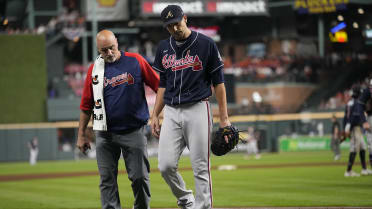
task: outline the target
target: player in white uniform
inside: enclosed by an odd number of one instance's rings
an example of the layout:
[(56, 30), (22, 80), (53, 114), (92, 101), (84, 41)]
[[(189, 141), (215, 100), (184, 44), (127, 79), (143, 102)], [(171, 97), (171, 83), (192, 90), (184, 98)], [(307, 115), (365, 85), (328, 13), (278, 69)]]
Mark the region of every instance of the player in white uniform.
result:
[(259, 153), (258, 146), (258, 142), (257, 144), (258, 138), (256, 135), (255, 131), (253, 127), (249, 127), (248, 130), (247, 138), (245, 139), (247, 142), (247, 154), (245, 158), (248, 159), (249, 159), (249, 155), (251, 155), (251, 154), (255, 156), (255, 159), (260, 159), (261, 157)]
[[(157, 51), (153, 68), (160, 73), (160, 82), (155, 105), (152, 116), (152, 132), (155, 137), (160, 137), (159, 146), (159, 169), (164, 179), (177, 199), (180, 208), (188, 208), (203, 209), (212, 208), (212, 191), (210, 169), (210, 140), (212, 128), (212, 112), (208, 99), (212, 94), (211, 85), (213, 85), (219, 107), (220, 127), (231, 125), (228, 119), (223, 72), (223, 63), (215, 43), (207, 36), (190, 30), (187, 26), (187, 18), (180, 7), (175, 5), (169, 5), (161, 13), (162, 20), (171, 37), (160, 42)], [(195, 199), (192, 190), (186, 189), (185, 183), (177, 169), (179, 159), (185, 147), (188, 147), (195, 181)], [(160, 132), (159, 115), (164, 107), (164, 119)]]

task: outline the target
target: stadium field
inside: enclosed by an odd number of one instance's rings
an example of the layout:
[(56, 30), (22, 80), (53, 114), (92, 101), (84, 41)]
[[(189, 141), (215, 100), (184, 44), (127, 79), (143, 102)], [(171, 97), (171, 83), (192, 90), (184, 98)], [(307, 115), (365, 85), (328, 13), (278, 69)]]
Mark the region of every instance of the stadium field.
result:
[[(343, 175), (346, 168), (348, 153), (343, 151), (341, 161), (334, 162), (332, 152), (326, 151), (306, 152), (264, 153), (261, 159), (257, 160), (253, 158), (246, 160), (244, 154), (229, 154), (223, 157), (211, 156), (214, 208), (243, 208), (258, 207), (262, 208), (289, 207), (321, 207), (325, 208), (332, 207), (372, 207), (372, 176), (345, 178)], [(99, 179), (95, 160), (82, 160), (80, 161), (40, 161), (36, 166), (30, 166), (27, 162), (17, 163), (0, 163), (0, 209), (94, 209), (100, 207), (100, 199), (98, 185)], [(150, 158), (152, 170), (150, 176), (152, 197), (151, 208), (177, 208), (176, 201), (157, 169), (157, 158)], [(123, 208), (132, 208), (133, 199), (129, 181), (124, 173), (124, 164), (121, 159), (120, 168), (121, 172), (119, 176), (119, 190)], [(189, 188), (193, 188), (193, 178), (188, 157), (183, 157), (180, 162), (180, 170)], [(354, 171), (360, 172), (359, 158), (354, 166)]]

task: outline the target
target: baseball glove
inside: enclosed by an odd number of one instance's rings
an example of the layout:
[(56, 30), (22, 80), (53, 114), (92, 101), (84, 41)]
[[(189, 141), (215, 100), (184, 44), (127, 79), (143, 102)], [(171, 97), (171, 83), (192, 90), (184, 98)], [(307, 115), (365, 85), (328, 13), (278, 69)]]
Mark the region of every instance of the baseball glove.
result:
[[(220, 156), (224, 155), (230, 151), (238, 144), (239, 140), (239, 130), (235, 127), (231, 125), (232, 126), (227, 126), (223, 128), (219, 128), (219, 130), (217, 131), (212, 139), (211, 148), (212, 153), (216, 155), (216, 156)], [(225, 138), (226, 135), (228, 138), (228, 143), (226, 143)]]
[(342, 131), (340, 135), (340, 143), (341, 143), (346, 140), (346, 139), (350, 137), (350, 133), (348, 132)]

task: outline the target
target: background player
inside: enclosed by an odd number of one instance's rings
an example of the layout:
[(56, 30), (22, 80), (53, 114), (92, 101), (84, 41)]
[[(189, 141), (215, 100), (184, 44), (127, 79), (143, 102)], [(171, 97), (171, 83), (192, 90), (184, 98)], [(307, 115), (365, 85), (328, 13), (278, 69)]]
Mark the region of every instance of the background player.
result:
[(350, 148), (349, 159), (346, 171), (344, 175), (346, 177), (357, 177), (361, 175), (355, 173), (352, 169), (357, 152), (359, 152), (360, 160), (362, 165), (362, 169), (361, 174), (364, 175), (368, 175), (368, 172), (366, 168), (365, 155), (366, 145), (364, 141), (363, 133), (363, 129), (370, 129), (369, 125), (366, 121), (364, 110), (363, 106), (359, 100), (360, 92), (360, 87), (353, 87), (352, 94), (352, 99), (348, 103), (345, 110), (345, 114), (344, 118), (343, 125), (346, 135), (350, 135)]
[(38, 138), (36, 136), (32, 138), (33, 139), (28, 142), (29, 153), (30, 151), (29, 161), (30, 165), (34, 165), (38, 162), (37, 161), (39, 151), (38, 146)]
[(248, 159), (249, 159), (249, 155), (255, 155), (255, 159), (260, 159), (261, 157), (259, 153), (258, 146), (257, 140), (258, 141), (260, 136), (258, 131), (255, 132), (254, 128), (252, 127), (248, 127), (248, 131), (246, 140), (247, 144), (247, 154), (245, 158)]
[[(368, 78), (366, 87), (362, 89), (362, 92), (360, 100), (361, 104), (365, 109), (365, 112), (367, 116), (367, 123), (368, 121), (370, 128), (372, 125), (372, 79), (369, 79)], [(368, 147), (369, 155), (369, 160), (371, 168), (372, 168), (372, 134), (371, 129), (367, 129), (366, 132), (367, 143)], [(368, 174), (372, 174), (372, 170), (371, 169), (367, 169)]]
[[(190, 208), (201, 209), (212, 208), (212, 191), (210, 171), (210, 140), (212, 128), (212, 115), (208, 99), (212, 94), (211, 84), (213, 85), (219, 107), (220, 127), (231, 125), (228, 119), (223, 71), (223, 63), (216, 45), (209, 37), (191, 30), (187, 27), (187, 17), (179, 6), (169, 5), (161, 12), (161, 18), (171, 37), (159, 43), (154, 63), (154, 69), (160, 72), (160, 83), (152, 118), (152, 132), (155, 137), (160, 137), (159, 146), (159, 169), (163, 177), (176, 197), (181, 208)], [(195, 181), (195, 201), (192, 191), (187, 189), (184, 181), (177, 170), (179, 158), (185, 147), (188, 147)], [(159, 115), (164, 107), (164, 118), (160, 133)]]
[(332, 133), (331, 144), (331, 148), (334, 153), (334, 159), (335, 161), (339, 160), (341, 156), (340, 147), (340, 136), (341, 132), (340, 129), (340, 125), (335, 115), (332, 115)]
[(117, 39), (111, 31), (104, 30), (97, 33), (97, 47), (100, 55), (89, 69), (87, 75), (80, 107), (81, 111), (80, 116), (77, 146), (83, 153), (90, 147), (86, 130), (93, 108), (93, 128), (96, 132), (96, 153), (98, 168), (100, 176), (100, 188), (102, 209), (121, 209), (117, 180), (118, 170), (118, 161), (122, 153), (124, 159), (128, 177), (132, 183), (132, 188), (135, 200), (133, 208), (138, 209), (149, 209), (150, 193), (149, 170), (150, 170), (147, 151), (147, 139), (144, 134), (145, 132), (144, 127), (148, 121), (149, 115), (147, 102), (145, 96), (144, 83), (156, 91), (158, 87), (159, 77), (143, 57), (138, 54), (119, 51)]

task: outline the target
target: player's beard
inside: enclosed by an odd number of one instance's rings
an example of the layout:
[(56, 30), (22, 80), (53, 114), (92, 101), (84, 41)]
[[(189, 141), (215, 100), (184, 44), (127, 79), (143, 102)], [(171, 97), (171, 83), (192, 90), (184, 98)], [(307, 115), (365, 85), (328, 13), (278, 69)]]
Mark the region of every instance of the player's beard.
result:
[(116, 56), (114, 55), (110, 55), (112, 56), (106, 56), (104, 60), (105, 60), (105, 62), (111, 63), (116, 61)]
[(184, 35), (183, 31), (178, 31), (173, 34), (175, 40), (183, 40), (184, 39)]

